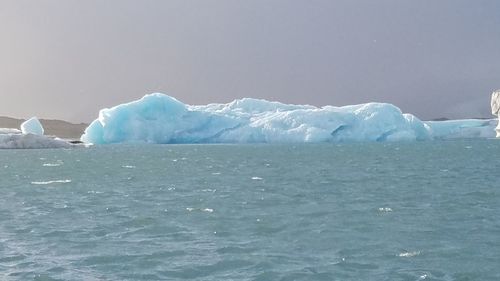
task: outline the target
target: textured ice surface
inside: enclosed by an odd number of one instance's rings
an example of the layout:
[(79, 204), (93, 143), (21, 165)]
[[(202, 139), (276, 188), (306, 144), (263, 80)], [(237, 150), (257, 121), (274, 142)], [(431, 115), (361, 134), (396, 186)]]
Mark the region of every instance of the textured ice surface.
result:
[(495, 127), (499, 121), (496, 119), (483, 120), (481, 119), (466, 119), (464, 120), (434, 121), (429, 121), (425, 122), (428, 127), (429, 125), (430, 132), (434, 139), (449, 139), (472, 138), (495, 138)]
[(31, 134), (40, 135), (40, 136), (44, 135), (44, 129), (37, 117), (33, 117), (29, 119), (21, 124), (21, 130), (23, 134)]
[(21, 131), (19, 129), (11, 128), (0, 128), (0, 134), (21, 134)]
[(99, 118), (92, 122), (80, 140), (85, 142), (98, 144), (130, 142), (165, 143), (256, 143), (319, 142), (383, 141), (407, 141), (454, 138), (487, 137), (494, 137), (494, 121), (486, 120), (462, 120), (443, 122), (423, 122), (411, 114), (403, 114), (400, 109), (393, 105), (384, 103), (370, 103), (340, 107), (326, 106), (320, 108), (308, 105), (291, 105), (248, 98), (237, 100), (227, 104), (212, 104), (200, 106), (187, 105), (168, 95), (158, 94), (145, 95), (142, 99), (100, 111)]
[(0, 134), (0, 149), (17, 149), (52, 148), (68, 148), (72, 146), (71, 144), (63, 140), (51, 138), (46, 136), (42, 136), (33, 134)]

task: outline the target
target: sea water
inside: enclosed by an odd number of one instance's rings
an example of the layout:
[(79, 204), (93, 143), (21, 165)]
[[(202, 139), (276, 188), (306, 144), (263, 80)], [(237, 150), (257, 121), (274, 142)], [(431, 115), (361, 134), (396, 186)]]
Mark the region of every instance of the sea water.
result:
[(430, 142), (287, 145), (116, 145), (64, 150), (0, 150), (0, 280), (500, 280), (500, 140), (431, 141)]

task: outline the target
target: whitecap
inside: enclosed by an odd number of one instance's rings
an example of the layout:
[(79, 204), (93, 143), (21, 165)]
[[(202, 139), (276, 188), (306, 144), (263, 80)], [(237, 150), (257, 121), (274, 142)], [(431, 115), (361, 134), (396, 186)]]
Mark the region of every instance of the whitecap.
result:
[(86, 193), (91, 194), (102, 194), (105, 192), (99, 191), (97, 191), (91, 190)]
[(253, 180), (263, 180), (263, 178), (254, 176), (255, 177), (250, 178)]
[(398, 255), (400, 257), (412, 257), (416, 256), (420, 254), (420, 251), (414, 251), (410, 252), (403, 252)]
[(377, 211), (382, 212), (391, 212), (393, 211), (392, 208), (388, 207), (382, 207), (377, 209), (379, 210)]
[(129, 165), (126, 165), (122, 166), (122, 168), (133, 169), (137, 168), (135, 167), (137, 166)]
[(206, 208), (201, 211), (206, 212), (213, 213), (214, 211), (214, 209), (208, 208)]
[(44, 163), (43, 166), (46, 167), (57, 167), (63, 165), (60, 163)]
[(31, 184), (36, 185), (47, 185), (55, 183), (70, 183), (73, 181), (71, 180), (67, 179), (65, 180), (61, 180), (45, 181), (35, 181), (31, 182)]

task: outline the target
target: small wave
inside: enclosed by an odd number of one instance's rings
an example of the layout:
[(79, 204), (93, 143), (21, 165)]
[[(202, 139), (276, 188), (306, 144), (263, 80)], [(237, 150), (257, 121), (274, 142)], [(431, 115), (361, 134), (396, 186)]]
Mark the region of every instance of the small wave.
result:
[(59, 163), (44, 163), (43, 166), (46, 167), (55, 167), (60, 166), (63, 164)]
[(105, 192), (99, 191), (97, 191), (91, 190), (86, 193), (91, 194), (102, 194)]
[(197, 209), (190, 207), (186, 208), (186, 209), (188, 212), (199, 211), (211, 213), (215, 212), (213, 211), (215, 210), (211, 208)]
[(420, 251), (413, 251), (411, 252), (403, 252), (398, 255), (400, 257), (412, 257), (420, 255)]
[(135, 169), (136, 167), (137, 166), (129, 165), (126, 165), (122, 166), (122, 168), (131, 169)]
[(31, 184), (36, 185), (47, 185), (55, 183), (70, 183), (73, 181), (71, 180), (67, 179), (65, 180), (61, 180), (45, 181), (35, 181), (31, 182)]

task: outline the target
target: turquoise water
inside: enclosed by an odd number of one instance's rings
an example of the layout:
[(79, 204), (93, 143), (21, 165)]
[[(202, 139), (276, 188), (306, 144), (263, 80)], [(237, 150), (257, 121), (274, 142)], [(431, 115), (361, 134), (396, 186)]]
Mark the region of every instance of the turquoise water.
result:
[(472, 140), (465, 141), (376, 144), (266, 145), (122, 145), (66, 150), (2, 150), (0, 154), (0, 280), (500, 280), (500, 140)]

